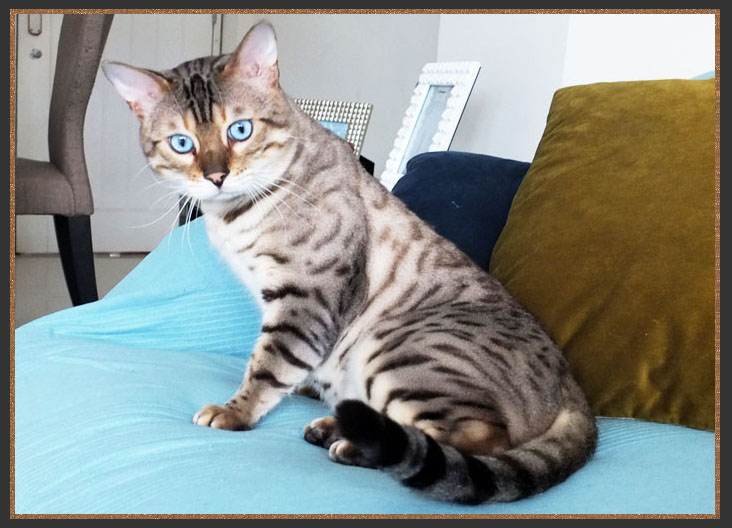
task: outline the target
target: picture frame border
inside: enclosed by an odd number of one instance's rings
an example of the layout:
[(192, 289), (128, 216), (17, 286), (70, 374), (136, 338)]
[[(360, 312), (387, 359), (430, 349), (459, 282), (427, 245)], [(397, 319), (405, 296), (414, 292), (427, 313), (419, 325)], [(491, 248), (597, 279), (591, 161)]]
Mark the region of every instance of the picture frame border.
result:
[(481, 67), (478, 61), (463, 61), (461, 62), (445, 62), (427, 63), (422, 69), (400, 127), (380, 178), (381, 183), (391, 190), (396, 183), (404, 174), (399, 171), (411, 137), (419, 125), (421, 111), (429, 92), (430, 87), (449, 85), (453, 87), (428, 151), (444, 151), (449, 149), (468, 100), (471, 94)]
[(320, 99), (313, 99), (295, 98), (294, 101), (304, 112), (317, 121), (330, 121), (348, 124), (348, 131), (345, 139), (353, 146), (355, 157), (360, 156), (363, 143), (373, 107), (371, 103), (361, 102), (343, 101)]

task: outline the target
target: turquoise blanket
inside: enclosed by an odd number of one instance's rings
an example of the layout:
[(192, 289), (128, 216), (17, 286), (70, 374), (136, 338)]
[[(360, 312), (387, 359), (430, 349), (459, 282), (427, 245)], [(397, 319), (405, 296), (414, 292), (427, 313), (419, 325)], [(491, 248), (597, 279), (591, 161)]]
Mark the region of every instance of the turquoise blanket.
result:
[(200, 219), (174, 232), (101, 301), (52, 314), (17, 329), (15, 352), (15, 512), (19, 514), (233, 513), (372, 514), (646, 514), (715, 513), (715, 434), (677, 426), (624, 419), (599, 418), (600, 437), (597, 453), (587, 465), (562, 484), (538, 496), (508, 504), (464, 506), (436, 502), (402, 486), (379, 471), (331, 463), (326, 452), (302, 440), (302, 428), (313, 419), (329, 413), (322, 403), (298, 396), (288, 397), (250, 432), (232, 432), (194, 426), (191, 417), (202, 404), (224, 402), (238, 386), (261, 322), (255, 300), (243, 289), (209, 245)]

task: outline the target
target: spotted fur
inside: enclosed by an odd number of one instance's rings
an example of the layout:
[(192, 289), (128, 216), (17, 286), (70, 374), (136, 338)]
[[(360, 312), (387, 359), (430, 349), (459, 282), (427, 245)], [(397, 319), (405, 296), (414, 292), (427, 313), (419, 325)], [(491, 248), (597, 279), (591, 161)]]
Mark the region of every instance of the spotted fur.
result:
[[(104, 70), (141, 120), (142, 147), (160, 178), (174, 183), (202, 207), (209, 239), (257, 299), (262, 310), (262, 329), (238, 391), (223, 405), (205, 405), (193, 418), (198, 425), (237, 430), (250, 429), (286, 395), (296, 391), (319, 395), (336, 414), (306, 426), (305, 440), (329, 449), (330, 457), (337, 462), (382, 468), (405, 484), (440, 499), (467, 503), (514, 500), (542, 491), (580, 468), (595, 449), (596, 429), (592, 413), (562, 353), (539, 323), (494, 279), (412, 213), (359, 165), (349, 145), (306, 116), (280, 88), (274, 33), (268, 24), (256, 25), (233, 54), (194, 60), (160, 73), (112, 63)], [(240, 118), (252, 121), (252, 134), (246, 141), (231, 141), (225, 130)], [(171, 149), (167, 138), (174, 134), (188, 134), (196, 144), (192, 152), (181, 155)]]

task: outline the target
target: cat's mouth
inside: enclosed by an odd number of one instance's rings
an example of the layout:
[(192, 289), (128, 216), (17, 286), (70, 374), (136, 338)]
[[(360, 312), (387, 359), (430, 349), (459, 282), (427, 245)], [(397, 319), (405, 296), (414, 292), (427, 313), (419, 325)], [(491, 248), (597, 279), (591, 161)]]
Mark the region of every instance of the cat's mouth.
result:
[[(243, 193), (229, 191), (225, 189), (216, 188), (212, 188), (207, 191), (204, 196), (200, 196), (197, 198), (204, 200), (221, 201), (225, 201), (241, 197)], [(244, 195), (246, 196), (246, 192)]]
[(187, 193), (195, 199), (206, 201), (215, 201), (220, 202), (244, 198), (248, 201), (256, 201), (258, 193), (257, 188), (253, 185), (248, 185), (233, 181), (235, 178), (229, 177), (218, 183), (213, 182), (208, 179), (197, 182), (193, 182), (188, 186)]
[(185, 181), (185, 193), (197, 200), (216, 202), (224, 202), (234, 200), (252, 202), (257, 202), (266, 198), (270, 195), (279, 187), (271, 171), (259, 171), (249, 170), (245, 171), (236, 170), (229, 172), (212, 173), (193, 180)]

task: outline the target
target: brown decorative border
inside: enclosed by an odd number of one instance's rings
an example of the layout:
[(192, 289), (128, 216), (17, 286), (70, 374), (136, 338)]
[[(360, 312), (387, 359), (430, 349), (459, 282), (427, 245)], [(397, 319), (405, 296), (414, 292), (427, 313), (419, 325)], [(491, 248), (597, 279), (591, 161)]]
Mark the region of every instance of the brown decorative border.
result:
[[(83, 519), (87, 518), (110, 519), (195, 519), (218, 518), (253, 519), (306, 519), (310, 518), (343, 519), (485, 519), (501, 518), (522, 519), (545, 518), (577, 519), (598, 518), (627, 519), (639, 518), (720, 519), (720, 9), (472, 9), (250, 9), (10, 9), (10, 124), (10, 331), (10, 472), (10, 519)], [(249, 514), (230, 515), (204, 514), (198, 515), (176, 514), (142, 514), (138, 515), (122, 514), (16, 514), (14, 508), (14, 434), (15, 388), (14, 384), (15, 276), (15, 88), (16, 16), (20, 14), (62, 14), (66, 13), (81, 14), (99, 13), (104, 14), (142, 14), (146, 13), (165, 14), (715, 14), (716, 129), (715, 158), (715, 285), (715, 490), (715, 514), (684, 515), (680, 514), (605, 514), (601, 515), (551, 514), (523, 515), (460, 514), (420, 515), (414, 514), (304, 515), (271, 515)]]

